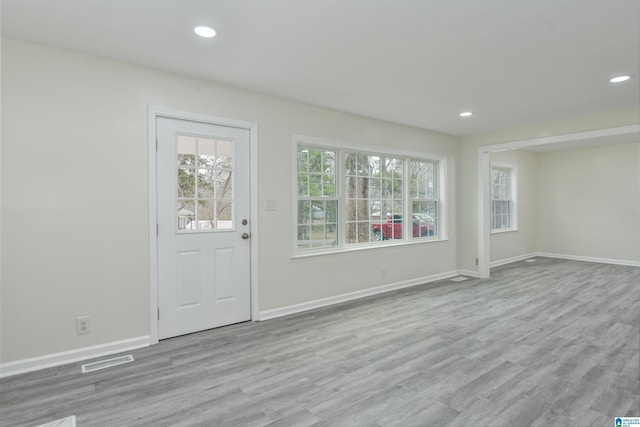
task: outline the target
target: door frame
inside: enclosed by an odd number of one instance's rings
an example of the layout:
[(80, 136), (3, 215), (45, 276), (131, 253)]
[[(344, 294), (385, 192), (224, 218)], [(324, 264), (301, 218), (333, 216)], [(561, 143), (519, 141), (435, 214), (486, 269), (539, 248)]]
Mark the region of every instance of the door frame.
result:
[(150, 105), (148, 109), (148, 166), (149, 198), (149, 268), (150, 346), (159, 343), (158, 322), (159, 293), (158, 272), (157, 202), (157, 186), (156, 129), (156, 121), (158, 117), (170, 118), (249, 130), (250, 134), (250, 144), (249, 148), (250, 156), (249, 163), (250, 175), (249, 179), (250, 191), (249, 205), (250, 209), (250, 231), (251, 235), (250, 244), (250, 310), (251, 320), (258, 319), (258, 264), (258, 217), (257, 213), (258, 201), (258, 189), (257, 123), (169, 109)]

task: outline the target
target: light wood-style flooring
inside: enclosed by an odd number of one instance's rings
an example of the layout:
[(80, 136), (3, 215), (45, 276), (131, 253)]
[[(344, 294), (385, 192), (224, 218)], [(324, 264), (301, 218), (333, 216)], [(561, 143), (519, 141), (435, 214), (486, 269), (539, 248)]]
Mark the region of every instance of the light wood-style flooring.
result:
[(98, 426), (471, 426), (613, 426), (614, 416), (640, 416), (640, 268), (541, 258), (533, 263), (519, 262), (493, 269), (491, 279), (456, 282), (445, 280), (305, 313), (258, 323), (245, 323), (162, 341), (159, 345), (131, 352), (136, 361), (89, 374), (80, 373), (80, 363), (0, 379), (0, 426), (33, 426), (75, 414), (79, 427)]

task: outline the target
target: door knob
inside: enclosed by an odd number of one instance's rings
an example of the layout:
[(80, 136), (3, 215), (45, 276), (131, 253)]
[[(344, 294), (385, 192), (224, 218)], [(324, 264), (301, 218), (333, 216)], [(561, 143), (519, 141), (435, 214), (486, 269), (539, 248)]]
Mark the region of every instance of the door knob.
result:
[(250, 235), (249, 234), (245, 232), (246, 233), (242, 233), (241, 237), (243, 238), (241, 239), (247, 240), (245, 239), (249, 239)]

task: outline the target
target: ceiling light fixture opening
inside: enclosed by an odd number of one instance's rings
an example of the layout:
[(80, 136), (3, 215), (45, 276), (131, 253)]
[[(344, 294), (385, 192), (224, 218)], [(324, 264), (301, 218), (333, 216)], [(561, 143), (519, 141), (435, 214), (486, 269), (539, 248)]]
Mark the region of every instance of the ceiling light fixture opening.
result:
[(217, 32), (214, 28), (206, 26), (199, 26), (194, 28), (194, 32), (199, 36), (205, 38), (212, 38), (216, 36)]
[(473, 115), (473, 112), (469, 111), (465, 111), (467, 112), (462, 112), (458, 115), (461, 117), (469, 117)]
[(612, 83), (618, 83), (626, 81), (630, 79), (632, 77), (629, 75), (622, 75), (611, 78), (609, 81)]

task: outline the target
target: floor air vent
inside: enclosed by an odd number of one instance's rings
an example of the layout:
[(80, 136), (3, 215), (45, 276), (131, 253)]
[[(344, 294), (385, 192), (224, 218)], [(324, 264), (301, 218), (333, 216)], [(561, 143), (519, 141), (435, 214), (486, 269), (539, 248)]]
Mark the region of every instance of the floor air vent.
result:
[(456, 282), (460, 282), (466, 280), (468, 280), (468, 277), (461, 276), (457, 276), (457, 277), (452, 278), (449, 280)]
[(86, 373), (111, 367), (127, 363), (134, 361), (133, 355), (125, 355), (127, 356), (122, 356), (104, 360), (95, 362), (88, 363), (81, 366), (82, 373)]

